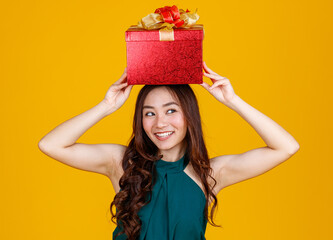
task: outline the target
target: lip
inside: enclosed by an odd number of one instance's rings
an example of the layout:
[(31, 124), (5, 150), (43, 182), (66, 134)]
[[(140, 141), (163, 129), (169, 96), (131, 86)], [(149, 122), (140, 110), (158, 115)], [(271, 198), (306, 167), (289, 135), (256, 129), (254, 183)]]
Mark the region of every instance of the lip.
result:
[(162, 132), (156, 132), (153, 134), (157, 134), (158, 133), (159, 134), (171, 132), (175, 132), (173, 131), (164, 131)]
[[(163, 141), (169, 139), (174, 133), (174, 131), (166, 131), (164, 132), (160, 132), (154, 133), (154, 135), (158, 140)], [(171, 134), (165, 137), (161, 137), (155, 134), (160, 133), (158, 134), (163, 133), (167, 133), (168, 132), (173, 132)]]

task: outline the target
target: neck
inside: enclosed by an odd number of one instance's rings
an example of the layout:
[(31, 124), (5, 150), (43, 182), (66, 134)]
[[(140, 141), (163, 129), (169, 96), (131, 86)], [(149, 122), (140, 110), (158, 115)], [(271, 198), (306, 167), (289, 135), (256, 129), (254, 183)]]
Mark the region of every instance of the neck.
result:
[(159, 154), (163, 155), (162, 160), (170, 162), (174, 162), (178, 161), (181, 157), (183, 157), (186, 151), (186, 148), (184, 147), (180, 149), (163, 150), (159, 150)]

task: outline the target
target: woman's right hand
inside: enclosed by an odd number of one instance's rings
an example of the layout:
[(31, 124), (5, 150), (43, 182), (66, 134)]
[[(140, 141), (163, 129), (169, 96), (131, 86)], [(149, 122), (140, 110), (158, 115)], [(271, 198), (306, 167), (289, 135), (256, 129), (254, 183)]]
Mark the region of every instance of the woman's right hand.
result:
[(108, 90), (103, 101), (107, 106), (109, 106), (112, 112), (115, 111), (121, 107), (127, 99), (133, 86), (134, 85), (128, 85), (127, 80), (127, 68), (125, 68), (124, 72), (122, 75), (119, 80), (112, 84), (110, 88)]

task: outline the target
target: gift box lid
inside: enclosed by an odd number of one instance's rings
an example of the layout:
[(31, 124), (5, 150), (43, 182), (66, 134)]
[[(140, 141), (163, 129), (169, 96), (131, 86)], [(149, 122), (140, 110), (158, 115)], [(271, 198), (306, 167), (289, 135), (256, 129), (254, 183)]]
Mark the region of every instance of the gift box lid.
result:
[[(160, 35), (159, 30), (145, 30), (147, 29), (137, 27), (137, 25), (131, 25), (125, 33), (125, 38), (126, 42), (139, 41), (160, 41)], [(195, 24), (188, 28), (179, 28), (173, 29), (174, 35), (174, 41), (184, 41), (203, 40), (204, 34), (203, 24)]]

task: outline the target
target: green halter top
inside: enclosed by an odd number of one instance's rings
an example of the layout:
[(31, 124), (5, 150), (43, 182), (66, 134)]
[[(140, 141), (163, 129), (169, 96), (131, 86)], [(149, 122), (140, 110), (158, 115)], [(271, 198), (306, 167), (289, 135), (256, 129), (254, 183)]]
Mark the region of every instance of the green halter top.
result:
[[(204, 216), (204, 210), (206, 202), (205, 195), (199, 186), (183, 171), (189, 162), (186, 153), (181, 159), (175, 162), (170, 162), (160, 159), (155, 163), (157, 175), (156, 182), (152, 189), (151, 202), (140, 209), (138, 215), (142, 222), (140, 236), (136, 239), (141, 240), (205, 240), (205, 233), (207, 221)], [(124, 232), (115, 239), (115, 235), (122, 230), (122, 226), (118, 224), (113, 233), (113, 240), (124, 240), (128, 238)]]

